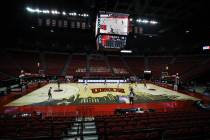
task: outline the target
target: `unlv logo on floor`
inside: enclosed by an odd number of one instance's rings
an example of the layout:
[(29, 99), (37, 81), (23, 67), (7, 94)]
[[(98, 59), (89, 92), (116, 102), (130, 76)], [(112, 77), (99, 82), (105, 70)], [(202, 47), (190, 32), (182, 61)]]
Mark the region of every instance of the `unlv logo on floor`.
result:
[(125, 93), (124, 89), (120, 88), (95, 88), (91, 89), (92, 93), (106, 92), (116, 92)]

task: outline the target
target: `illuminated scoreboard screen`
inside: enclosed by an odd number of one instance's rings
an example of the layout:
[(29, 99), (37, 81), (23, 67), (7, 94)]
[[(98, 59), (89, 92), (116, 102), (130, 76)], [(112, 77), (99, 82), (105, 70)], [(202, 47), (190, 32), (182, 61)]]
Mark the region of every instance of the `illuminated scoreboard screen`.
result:
[(97, 39), (97, 43), (99, 44), (97, 44), (99, 48), (108, 49), (120, 49), (124, 47), (125, 45), (126, 47), (126, 37), (122, 36), (105, 35), (98, 35)]
[(95, 35), (96, 35), (97, 46), (98, 50), (101, 49), (105, 50), (108, 49), (115, 49), (119, 50), (125, 47), (128, 33), (128, 26), (129, 22), (128, 14), (117, 13), (107, 12), (102, 12), (102, 11), (97, 15), (96, 22), (96, 31)]
[(117, 13), (105, 12), (107, 13), (100, 12), (97, 17), (96, 26), (96, 35), (99, 34), (110, 34), (123, 35), (127, 35), (128, 33), (128, 14)]

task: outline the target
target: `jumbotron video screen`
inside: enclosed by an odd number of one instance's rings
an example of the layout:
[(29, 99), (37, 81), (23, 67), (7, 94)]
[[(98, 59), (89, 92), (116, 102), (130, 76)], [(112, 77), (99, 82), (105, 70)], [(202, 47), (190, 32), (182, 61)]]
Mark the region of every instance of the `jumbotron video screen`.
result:
[(97, 25), (96, 28), (96, 34), (108, 34), (123, 35), (127, 35), (128, 33), (128, 14), (116, 13), (109, 12), (105, 13), (100, 12), (97, 18), (96, 25)]
[(97, 40), (97, 47), (98, 51), (100, 49), (106, 50), (107, 49), (115, 49), (119, 50), (125, 47), (128, 33), (129, 16), (128, 14), (118, 13), (108, 12), (104, 12), (100, 11), (96, 19), (96, 35), (95, 33)]

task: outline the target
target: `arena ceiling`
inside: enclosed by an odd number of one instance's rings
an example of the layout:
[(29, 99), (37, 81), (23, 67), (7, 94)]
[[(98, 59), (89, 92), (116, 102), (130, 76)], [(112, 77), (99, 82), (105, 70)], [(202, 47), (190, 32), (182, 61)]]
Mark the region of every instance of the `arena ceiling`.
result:
[(173, 38), (179, 36), (179, 42), (186, 39), (186, 33), (190, 32), (190, 38), (187, 37), (188, 41), (196, 39), (201, 42), (207, 40), (208, 44), (210, 29), (209, 14), (209, 10), (210, 6), (208, 0), (58, 0), (23, 0), (14, 2), (13, 7), (10, 18), (11, 22), (8, 23), (9, 28), (13, 33), (17, 30), (21, 30), (26, 23), (27, 22), (24, 18), (24, 8), (27, 6), (32, 6), (42, 8), (52, 8), (65, 9), (88, 12), (94, 23), (97, 12), (101, 10), (106, 11), (118, 12), (127, 13), (136, 18), (143, 17), (157, 20), (161, 25), (158, 30), (157, 35), (161, 37), (167, 37), (161, 40), (172, 40), (176, 43), (176, 39)]
[(162, 23), (170, 23), (170, 22), (175, 24), (174, 27), (178, 23), (183, 23), (184, 21), (187, 25), (189, 21), (190, 22), (201, 22), (206, 23), (209, 17), (209, 4), (208, 0), (58, 0), (60, 1), (54, 0), (56, 1), (50, 0), (35, 0), (37, 1), (30, 0), (26, 0), (21, 4), (28, 5), (47, 8), (45, 7), (64, 9), (71, 9), (79, 11), (86, 11), (90, 13), (94, 17), (97, 12), (101, 10), (107, 11), (127, 13), (133, 16), (138, 17), (143, 17), (156, 19), (160, 21)]

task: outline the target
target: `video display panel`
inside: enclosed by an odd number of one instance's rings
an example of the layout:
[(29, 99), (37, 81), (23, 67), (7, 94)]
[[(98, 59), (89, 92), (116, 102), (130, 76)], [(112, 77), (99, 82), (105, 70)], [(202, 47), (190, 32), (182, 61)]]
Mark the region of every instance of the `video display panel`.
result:
[(128, 33), (128, 16), (129, 16), (128, 14), (116, 13), (109, 12), (103, 13), (104, 12), (99, 12), (99, 13), (96, 20), (96, 35), (99, 34), (108, 34), (123, 35), (127, 35)]
[(129, 15), (127, 14), (120, 13), (106, 12), (100, 11), (96, 18), (96, 27), (95, 32), (96, 38), (97, 50), (120, 50), (126, 46), (127, 37), (128, 33)]

